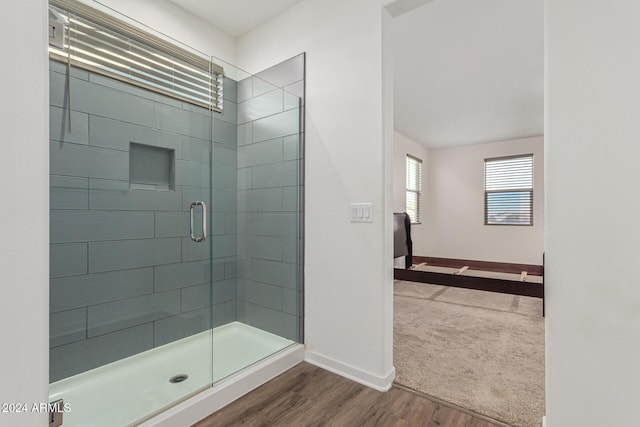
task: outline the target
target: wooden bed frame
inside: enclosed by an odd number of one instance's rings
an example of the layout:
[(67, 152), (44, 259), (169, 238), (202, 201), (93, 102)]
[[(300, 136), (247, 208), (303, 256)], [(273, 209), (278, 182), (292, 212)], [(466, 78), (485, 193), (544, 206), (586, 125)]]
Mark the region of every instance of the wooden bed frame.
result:
[[(394, 268), (394, 279), (478, 290), (541, 298), (543, 299), (543, 317), (544, 313), (544, 253), (543, 257), (543, 265), (520, 264), (445, 258), (414, 256), (412, 252), (411, 225), (407, 213), (394, 213), (394, 258), (405, 257), (405, 269)], [(464, 274), (467, 269), (501, 273), (520, 274), (520, 280), (513, 280), (506, 278), (482, 277), (468, 273)], [(451, 272), (425, 271), (414, 269), (414, 265), (423, 263), (430, 267), (441, 267), (454, 268), (458, 271)], [(541, 276), (543, 281), (526, 281), (527, 276)]]
[(508, 273), (519, 274), (524, 271), (530, 276), (542, 276), (542, 283), (538, 283), (500, 278), (480, 277), (469, 275), (454, 274), (416, 270), (411, 268), (403, 269), (394, 268), (394, 279), (402, 280), (486, 291), (541, 298), (544, 300), (544, 265), (517, 264), (455, 259), (413, 256), (413, 264), (425, 263), (430, 266), (457, 268), (467, 266), (473, 270), (492, 271), (502, 273)]

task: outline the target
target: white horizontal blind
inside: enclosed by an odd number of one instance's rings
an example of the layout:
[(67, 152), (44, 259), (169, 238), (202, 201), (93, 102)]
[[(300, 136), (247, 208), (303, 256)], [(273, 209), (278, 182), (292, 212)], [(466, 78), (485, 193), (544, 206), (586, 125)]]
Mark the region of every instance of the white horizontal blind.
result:
[(406, 211), (410, 218), (412, 223), (421, 223), (421, 210), (420, 206), (422, 187), (422, 160), (407, 155), (406, 160)]
[(212, 64), (209, 58), (202, 57), (175, 46), (171, 46), (165, 41), (116, 19), (74, 2), (53, 0), (52, 3), (58, 4), (66, 8), (55, 8), (59, 15), (68, 18), (63, 48), (49, 45), (50, 58), (63, 62), (70, 61), (73, 66), (85, 69), (194, 104), (209, 109), (222, 111), (222, 69)]
[(485, 159), (485, 204), (484, 217), (486, 225), (533, 225), (533, 154), (527, 155), (499, 158)]

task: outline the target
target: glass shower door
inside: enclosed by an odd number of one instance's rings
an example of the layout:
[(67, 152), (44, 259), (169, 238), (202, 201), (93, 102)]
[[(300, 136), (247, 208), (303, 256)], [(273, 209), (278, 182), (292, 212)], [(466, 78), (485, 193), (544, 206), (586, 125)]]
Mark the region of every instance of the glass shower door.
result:
[(109, 426), (134, 424), (208, 387), (212, 384), (212, 236), (211, 193), (212, 171), (212, 111), (195, 105), (72, 66), (69, 78), (67, 64), (50, 61), (50, 251), (51, 255), (50, 290), (50, 402), (62, 399), (71, 410), (64, 414), (64, 426)]

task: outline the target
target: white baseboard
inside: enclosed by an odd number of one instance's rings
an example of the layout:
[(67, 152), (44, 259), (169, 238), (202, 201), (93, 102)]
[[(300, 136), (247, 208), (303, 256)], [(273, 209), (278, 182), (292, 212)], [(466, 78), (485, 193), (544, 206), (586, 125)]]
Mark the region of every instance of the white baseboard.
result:
[(546, 416), (543, 416), (542, 419), (542, 427), (546, 427), (547, 423), (546, 422)]
[(247, 369), (225, 380), (185, 401), (150, 419), (139, 425), (139, 427), (174, 427), (192, 425), (256, 388), (291, 368), (304, 360), (304, 347), (300, 345), (294, 345), (259, 362)]
[(395, 366), (386, 376), (381, 377), (359, 369), (350, 365), (338, 361), (310, 350), (305, 351), (305, 352), (305, 361), (309, 363), (364, 385), (368, 387), (382, 392), (386, 392), (391, 388), (395, 375)]

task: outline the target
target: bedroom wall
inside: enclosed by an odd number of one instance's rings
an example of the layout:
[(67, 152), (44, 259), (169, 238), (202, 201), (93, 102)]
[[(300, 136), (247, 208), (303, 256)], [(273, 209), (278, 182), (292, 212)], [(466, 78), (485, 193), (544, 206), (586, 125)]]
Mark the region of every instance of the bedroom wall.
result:
[[(420, 228), (415, 239), (426, 244), (426, 252), (414, 251), (414, 254), (437, 257), (517, 263), (542, 264), (542, 257), (544, 241), (544, 217), (543, 137), (536, 137), (474, 145), (448, 149), (430, 150), (427, 180), (428, 196), (426, 209), (428, 221), (426, 227)], [(484, 226), (484, 158), (515, 155), (534, 153), (534, 226)]]
[(423, 166), (422, 174), (423, 182), (423, 189), (421, 202), (422, 216), (422, 220), (421, 224), (412, 224), (411, 228), (413, 245), (413, 253), (417, 255), (423, 255), (427, 253), (427, 231), (428, 217), (426, 209), (428, 196), (427, 175), (428, 177), (428, 159), (429, 151), (423, 146), (417, 143), (395, 130), (394, 134), (393, 175), (393, 204), (394, 212), (404, 212), (406, 209), (406, 156), (410, 155), (423, 160)]
[(546, 20), (545, 132), (547, 136), (546, 157), (547, 200), (546, 333), (547, 427), (579, 426), (623, 426), (637, 424), (637, 406), (640, 383), (640, 342), (637, 338), (640, 327), (639, 281), (636, 266), (640, 257), (639, 236), (640, 201), (638, 197), (638, 159), (640, 155), (638, 110), (640, 58), (636, 53), (640, 30), (636, 20), (640, 13), (640, 3), (635, 1), (607, 2), (586, 2), (578, 0), (549, 0), (545, 2)]

